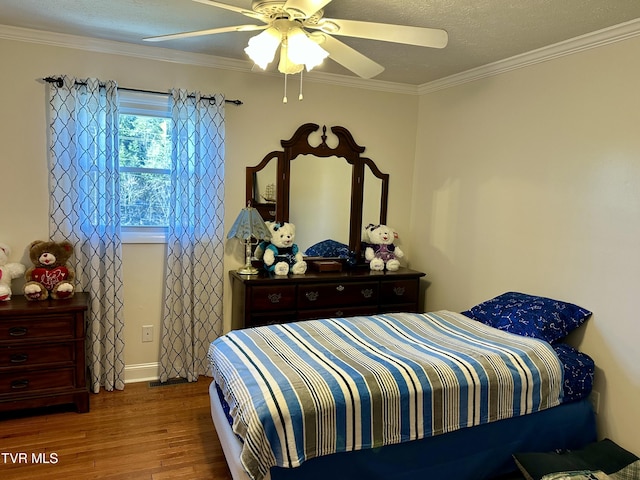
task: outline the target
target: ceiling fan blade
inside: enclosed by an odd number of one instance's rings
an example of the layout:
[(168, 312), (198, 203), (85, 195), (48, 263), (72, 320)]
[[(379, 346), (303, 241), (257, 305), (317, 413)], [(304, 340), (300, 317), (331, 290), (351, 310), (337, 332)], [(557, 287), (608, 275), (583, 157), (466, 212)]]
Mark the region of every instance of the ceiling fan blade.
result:
[(251, 10), (230, 5), (212, 0), (193, 0), (193, 1), (207, 5), (216, 7), (221, 8), (245, 15), (246, 16), (264, 21), (266, 22), (264, 16)]
[(249, 31), (262, 30), (266, 29), (269, 25), (241, 25), (239, 26), (233, 26), (210, 29), (179, 33), (157, 36), (143, 38), (144, 41), (154, 42), (178, 39), (192, 37), (216, 34), (221, 33), (241, 31)]
[(435, 48), (444, 48), (448, 42), (448, 34), (445, 30), (419, 27), (376, 23), (350, 20), (334, 19), (323, 19), (316, 26), (310, 25), (306, 25), (310, 28), (318, 28), (326, 33), (338, 35), (414, 45)]
[(287, 0), (282, 9), (294, 18), (308, 18), (332, 1), (330, 0)]
[(384, 71), (384, 67), (342, 42), (329, 35), (317, 32), (310, 35), (314, 40), (318, 41), (319, 45), (328, 52), (331, 59), (363, 78), (372, 78)]

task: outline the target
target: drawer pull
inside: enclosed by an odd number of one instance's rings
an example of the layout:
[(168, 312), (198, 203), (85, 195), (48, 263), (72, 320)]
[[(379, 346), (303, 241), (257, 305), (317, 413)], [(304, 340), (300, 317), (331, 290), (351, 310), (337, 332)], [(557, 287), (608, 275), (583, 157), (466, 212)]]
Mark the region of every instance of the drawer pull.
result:
[(306, 298), (310, 301), (315, 301), (319, 298), (319, 294), (316, 290), (315, 292), (307, 292), (305, 295)]
[(13, 337), (23, 336), (27, 334), (28, 332), (28, 328), (26, 327), (13, 327), (9, 329), (9, 335)]
[(337, 291), (340, 292), (344, 291), (345, 287), (342, 285), (338, 285), (336, 288)]
[(360, 291), (362, 292), (360, 293), (364, 296), (363, 297), (368, 299), (372, 297), (374, 292), (373, 289), (364, 289)]
[(403, 287), (395, 287), (393, 290), (394, 294), (397, 296), (403, 296), (405, 293), (405, 288)]
[(22, 354), (12, 354), (10, 357), (10, 363), (16, 364), (19, 363), (23, 363), (27, 361), (28, 359), (28, 354), (24, 353)]
[(342, 317), (344, 314), (344, 312), (340, 310), (339, 310), (335, 312), (335, 315), (338, 317)]
[(272, 304), (276, 304), (279, 303), (282, 297), (282, 294), (278, 293), (273, 293), (268, 295), (268, 299)]
[(11, 384), (11, 388), (16, 390), (19, 389), (23, 389), (28, 387), (29, 385), (29, 380), (25, 379), (21, 380), (17, 380), (12, 382)]

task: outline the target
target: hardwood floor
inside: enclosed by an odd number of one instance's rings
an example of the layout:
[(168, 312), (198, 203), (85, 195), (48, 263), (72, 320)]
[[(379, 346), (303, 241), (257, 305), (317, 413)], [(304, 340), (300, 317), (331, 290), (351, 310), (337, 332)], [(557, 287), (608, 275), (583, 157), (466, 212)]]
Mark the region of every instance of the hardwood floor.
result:
[(90, 395), (90, 413), (80, 414), (69, 411), (39, 413), (35, 415), (4, 414), (0, 419), (0, 480), (45, 479), (86, 480), (93, 479), (116, 480), (182, 480), (232, 480), (210, 416), (208, 390), (211, 379), (202, 376), (198, 382), (156, 387), (149, 387), (148, 383), (127, 384), (124, 391), (106, 392)]
[[(148, 383), (127, 384), (124, 391), (98, 393), (90, 397), (90, 413), (80, 414), (70, 411), (50, 410), (29, 415), (12, 413), (0, 415), (0, 480), (92, 480), (232, 480), (210, 415), (208, 389), (211, 379), (202, 376), (198, 382), (156, 387), (149, 387)], [(515, 474), (494, 480), (515, 480), (523, 478)]]

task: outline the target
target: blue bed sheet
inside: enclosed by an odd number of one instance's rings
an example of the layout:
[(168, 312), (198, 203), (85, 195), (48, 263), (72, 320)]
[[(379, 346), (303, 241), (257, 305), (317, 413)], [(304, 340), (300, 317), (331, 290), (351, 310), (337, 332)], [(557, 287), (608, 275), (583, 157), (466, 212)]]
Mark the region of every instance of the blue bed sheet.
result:
[(593, 359), (586, 354), (577, 350), (569, 345), (560, 343), (552, 345), (563, 366), (564, 374), (564, 383), (563, 387), (564, 395), (563, 402), (568, 402), (582, 399), (587, 397), (592, 391), (595, 367)]

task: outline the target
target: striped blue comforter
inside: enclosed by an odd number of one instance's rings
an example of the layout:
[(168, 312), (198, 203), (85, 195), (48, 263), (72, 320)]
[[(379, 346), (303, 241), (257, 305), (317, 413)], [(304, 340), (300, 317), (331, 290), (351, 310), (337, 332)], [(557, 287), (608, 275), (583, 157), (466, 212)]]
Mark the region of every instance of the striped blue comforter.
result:
[(260, 480), (272, 466), (295, 467), (312, 457), (405, 442), (549, 408), (561, 403), (563, 379), (562, 366), (550, 345), (543, 341), (502, 332), (453, 312), (441, 311), (427, 314), (401, 313), (361, 317), (316, 320), (232, 331), (214, 341), (208, 350), (213, 376), (230, 407), (234, 430), (243, 442), (241, 461), (252, 479)]

